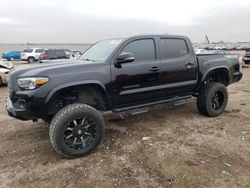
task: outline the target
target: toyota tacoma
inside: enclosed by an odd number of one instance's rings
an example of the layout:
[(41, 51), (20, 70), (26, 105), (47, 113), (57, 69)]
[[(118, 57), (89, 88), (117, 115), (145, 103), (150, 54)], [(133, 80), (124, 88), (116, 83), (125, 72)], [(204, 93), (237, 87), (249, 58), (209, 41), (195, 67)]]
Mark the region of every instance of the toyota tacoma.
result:
[(20, 120), (33, 120), (42, 119), (50, 123), (49, 135), (53, 147), (58, 154), (66, 158), (73, 158), (82, 156), (90, 152), (101, 142), (104, 131), (104, 120), (102, 116), (103, 111), (119, 112), (169, 102), (185, 100), (192, 97), (197, 97), (197, 108), (201, 114), (212, 117), (221, 115), (225, 110), (228, 99), (227, 86), (242, 79), (241, 67), (239, 63), (239, 56), (234, 54), (223, 54), (195, 55), (192, 44), (187, 37), (170, 35), (142, 35), (126, 38), (121, 38), (99, 41), (93, 45), (76, 60), (61, 60), (57, 62), (42, 64), (25, 65), (14, 68), (10, 71), (8, 80), (9, 90), (9, 96), (6, 103), (6, 107), (9, 115)]

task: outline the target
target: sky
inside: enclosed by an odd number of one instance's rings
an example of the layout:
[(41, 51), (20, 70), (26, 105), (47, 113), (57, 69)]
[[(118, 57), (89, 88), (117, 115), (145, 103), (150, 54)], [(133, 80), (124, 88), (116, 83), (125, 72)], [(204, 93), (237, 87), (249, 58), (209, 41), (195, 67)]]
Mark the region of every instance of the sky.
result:
[(244, 41), (250, 42), (250, 0), (22, 0), (0, 0), (0, 43), (92, 43), (96, 41), (108, 38), (124, 37), (141, 34), (164, 34), (162, 33), (184, 35), (190, 37), (193, 42), (204, 42), (206, 34), (210, 40), (215, 42), (220, 40), (233, 42)]

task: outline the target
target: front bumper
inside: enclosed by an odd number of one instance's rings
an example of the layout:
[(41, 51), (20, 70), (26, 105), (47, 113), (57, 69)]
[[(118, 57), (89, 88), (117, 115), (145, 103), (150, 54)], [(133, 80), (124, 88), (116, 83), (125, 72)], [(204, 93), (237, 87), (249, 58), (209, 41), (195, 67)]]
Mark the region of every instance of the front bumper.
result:
[(10, 101), (10, 97), (9, 96), (6, 100), (6, 109), (8, 113), (8, 115), (14, 118), (22, 120), (29, 120), (29, 118), (24, 116), (26, 115), (24, 114), (27, 114), (27, 110), (25, 109), (18, 109), (14, 107), (11, 100)]
[(47, 117), (48, 113), (48, 107), (45, 103), (45, 98), (37, 98), (29, 97), (25, 95), (21, 96), (19, 95), (14, 96), (17, 98), (13, 99), (12, 100), (9, 96), (6, 100), (6, 109), (8, 113), (8, 115), (14, 118), (21, 120), (36, 120), (40, 118), (44, 118)]

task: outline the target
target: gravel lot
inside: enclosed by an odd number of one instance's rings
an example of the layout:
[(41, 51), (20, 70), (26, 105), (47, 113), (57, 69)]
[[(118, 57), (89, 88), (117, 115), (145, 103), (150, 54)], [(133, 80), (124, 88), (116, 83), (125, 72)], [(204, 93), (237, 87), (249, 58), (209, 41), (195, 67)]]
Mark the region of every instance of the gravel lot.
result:
[(5, 98), (7, 94), (7, 87), (0, 87), (0, 187), (82, 187), (86, 188), (125, 187), (230, 187), (250, 187), (250, 78), (250, 68), (245, 68), (243, 80), (238, 83), (229, 86), (229, 101), (225, 112), (222, 116), (215, 118), (210, 118), (200, 115), (196, 108), (195, 99), (191, 99), (187, 104), (178, 107), (163, 105), (151, 108), (148, 113), (113, 122), (110, 114), (105, 116), (107, 126), (103, 143), (92, 153), (86, 157), (72, 160), (61, 159), (54, 151), (50, 143), (48, 133), (48, 125), (41, 121), (34, 123), (30, 121), (24, 122), (8, 117), (5, 110)]

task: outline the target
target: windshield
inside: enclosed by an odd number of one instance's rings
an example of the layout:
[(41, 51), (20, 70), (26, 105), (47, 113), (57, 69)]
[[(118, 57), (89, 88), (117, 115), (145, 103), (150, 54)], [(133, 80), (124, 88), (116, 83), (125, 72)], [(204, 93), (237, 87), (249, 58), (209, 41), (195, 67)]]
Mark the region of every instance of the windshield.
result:
[(85, 51), (81, 57), (79, 57), (80, 60), (84, 60), (96, 62), (105, 62), (107, 59), (111, 54), (116, 47), (121, 43), (123, 39), (114, 39), (112, 40), (107, 40), (98, 42), (92, 46), (86, 51)]

